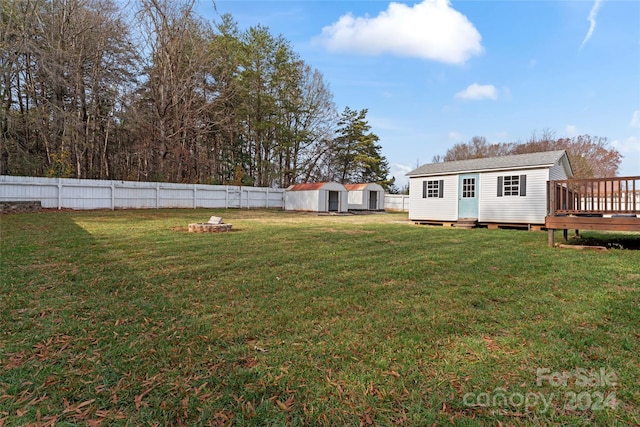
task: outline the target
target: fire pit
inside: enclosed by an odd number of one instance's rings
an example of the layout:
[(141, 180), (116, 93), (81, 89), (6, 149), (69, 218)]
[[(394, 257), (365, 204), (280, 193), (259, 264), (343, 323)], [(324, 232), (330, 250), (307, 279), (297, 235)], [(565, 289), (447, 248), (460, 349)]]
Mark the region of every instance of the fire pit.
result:
[(193, 223), (189, 224), (188, 231), (197, 233), (214, 232), (226, 232), (231, 230), (233, 224), (226, 224), (222, 222), (222, 218), (218, 217), (212, 216), (207, 223)]

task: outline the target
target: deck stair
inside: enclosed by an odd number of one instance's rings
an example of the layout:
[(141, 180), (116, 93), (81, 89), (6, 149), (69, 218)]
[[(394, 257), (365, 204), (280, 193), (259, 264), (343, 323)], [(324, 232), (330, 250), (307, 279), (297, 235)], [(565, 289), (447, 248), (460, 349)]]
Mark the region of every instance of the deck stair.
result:
[(472, 229), (476, 227), (478, 222), (477, 218), (460, 218), (454, 225), (455, 228), (468, 229)]

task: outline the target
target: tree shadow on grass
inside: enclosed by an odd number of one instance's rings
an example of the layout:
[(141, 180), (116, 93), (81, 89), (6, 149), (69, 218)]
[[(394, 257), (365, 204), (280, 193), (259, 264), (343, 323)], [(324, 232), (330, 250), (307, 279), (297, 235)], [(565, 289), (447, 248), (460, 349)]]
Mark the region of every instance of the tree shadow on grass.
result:
[(596, 246), (605, 247), (609, 249), (640, 250), (640, 233), (594, 233), (588, 232), (577, 237), (571, 238), (568, 242), (568, 244), (573, 245)]
[[(0, 229), (2, 235), (0, 289), (0, 329), (3, 335), (0, 352), (0, 394), (4, 412), (0, 412), (0, 424), (22, 425), (60, 421), (81, 424), (92, 420), (142, 424), (144, 418), (162, 420), (172, 425), (197, 423), (202, 415), (194, 409), (185, 415), (183, 400), (205, 381), (218, 388), (224, 375), (209, 375), (218, 359), (227, 358), (233, 363), (244, 347), (226, 349), (230, 345), (216, 336), (208, 326), (185, 312), (191, 302), (180, 295), (180, 284), (164, 278), (165, 271), (149, 272), (156, 259), (145, 253), (137, 254), (138, 247), (154, 245), (154, 239), (142, 241), (130, 235), (126, 225), (114, 226), (107, 224), (120, 218), (90, 213), (49, 212), (3, 217)], [(93, 225), (100, 232), (94, 233), (81, 223)], [(235, 375), (234, 366), (226, 376)], [(191, 353), (210, 355), (198, 358)], [(157, 248), (167, 247), (158, 243)]]

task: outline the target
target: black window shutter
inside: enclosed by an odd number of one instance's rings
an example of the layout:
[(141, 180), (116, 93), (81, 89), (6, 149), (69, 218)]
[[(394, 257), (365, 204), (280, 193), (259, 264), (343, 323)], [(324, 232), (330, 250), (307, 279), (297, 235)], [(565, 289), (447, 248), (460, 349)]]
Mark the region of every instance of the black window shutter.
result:
[(444, 197), (443, 192), (444, 184), (444, 180), (439, 180), (439, 192), (438, 196), (439, 198), (443, 198)]
[(497, 190), (497, 197), (502, 197), (503, 193), (503, 177), (501, 176), (498, 177)]
[(522, 196), (526, 196), (526, 175), (520, 175), (520, 186), (519, 188), (520, 194), (518, 195)]
[(422, 197), (425, 198), (427, 198), (427, 181), (423, 181), (423, 193)]

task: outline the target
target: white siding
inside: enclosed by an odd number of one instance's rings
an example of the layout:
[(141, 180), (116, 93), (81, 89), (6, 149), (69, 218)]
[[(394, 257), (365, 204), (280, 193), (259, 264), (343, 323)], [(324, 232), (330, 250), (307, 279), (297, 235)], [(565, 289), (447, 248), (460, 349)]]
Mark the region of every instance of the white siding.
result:
[[(409, 219), (416, 220), (451, 221), (456, 221), (458, 209), (457, 203), (458, 197), (458, 175), (450, 175), (446, 176), (439, 176), (410, 178), (409, 183), (409, 196), (410, 202)], [(444, 180), (443, 198), (423, 198), (423, 182), (432, 180)]]
[[(516, 223), (543, 224), (546, 213), (546, 183), (549, 178), (549, 168), (481, 173), (480, 178), (479, 222)], [(498, 176), (526, 175), (526, 196), (497, 196)]]
[(339, 212), (348, 212), (348, 193), (345, 188), (344, 192), (340, 192), (339, 198), (340, 198)]
[(321, 196), (322, 190), (310, 190), (308, 191), (289, 191), (285, 192), (285, 210), (300, 211), (314, 211), (316, 212), (322, 210), (319, 206), (322, 206)]
[(366, 209), (363, 202), (364, 196), (365, 193), (369, 193), (365, 190), (352, 190), (348, 192), (348, 205), (349, 209)]
[(562, 180), (569, 179), (565, 170), (565, 169), (562, 165), (562, 160), (560, 160), (560, 163), (555, 165), (550, 168), (549, 173), (549, 180)]

